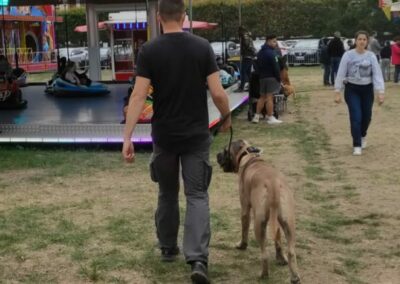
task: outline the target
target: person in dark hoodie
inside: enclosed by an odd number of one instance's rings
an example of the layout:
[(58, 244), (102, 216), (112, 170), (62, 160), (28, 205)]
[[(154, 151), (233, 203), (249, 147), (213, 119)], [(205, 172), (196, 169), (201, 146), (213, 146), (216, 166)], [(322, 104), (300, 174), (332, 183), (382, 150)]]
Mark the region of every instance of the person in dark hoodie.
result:
[(321, 40), (320, 45), (320, 50), (321, 52), (320, 61), (322, 65), (324, 70), (323, 81), (324, 86), (328, 86), (334, 84), (332, 83), (334, 82), (330, 81), (331, 71), (331, 60), (328, 53), (328, 47), (329, 39), (325, 37)]
[(273, 95), (279, 92), (281, 85), (279, 57), (276, 51), (277, 43), (277, 39), (276, 35), (271, 34), (266, 37), (266, 42), (258, 53), (257, 56), (257, 60), (256, 64), (258, 69), (260, 80), (260, 97), (257, 102), (256, 113), (253, 118), (252, 123), (258, 123), (261, 115), (262, 110), (266, 103), (267, 113), (267, 124), (279, 124), (283, 122), (277, 119), (273, 114), (274, 103), (273, 99)]
[(251, 67), (253, 63), (254, 58), (256, 54), (256, 50), (254, 46), (252, 37), (250, 32), (241, 26), (239, 27), (240, 47), (241, 58), (240, 75), (240, 85), (236, 92), (243, 92), (246, 84), (249, 80), (250, 75), (251, 71)]
[(334, 38), (329, 42), (328, 47), (328, 54), (331, 59), (331, 83), (335, 82), (336, 75), (338, 71), (339, 65), (342, 57), (345, 51), (344, 45), (340, 37), (342, 35), (338, 31), (334, 33)]

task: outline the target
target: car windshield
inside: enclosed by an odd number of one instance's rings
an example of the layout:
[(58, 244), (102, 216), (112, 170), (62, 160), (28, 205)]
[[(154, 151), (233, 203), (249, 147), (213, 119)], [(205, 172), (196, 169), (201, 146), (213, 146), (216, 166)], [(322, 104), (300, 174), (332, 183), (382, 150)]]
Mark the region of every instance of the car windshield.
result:
[(265, 44), (265, 40), (255, 40), (253, 41), (254, 47), (255, 47), (257, 51), (261, 49), (261, 47)]
[(297, 48), (313, 48), (317, 49), (318, 47), (318, 40), (299, 40), (294, 47)]

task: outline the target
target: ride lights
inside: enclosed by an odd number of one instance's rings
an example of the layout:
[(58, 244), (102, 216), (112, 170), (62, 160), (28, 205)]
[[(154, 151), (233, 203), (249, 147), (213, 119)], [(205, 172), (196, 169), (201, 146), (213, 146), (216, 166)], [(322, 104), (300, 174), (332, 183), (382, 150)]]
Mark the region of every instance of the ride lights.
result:
[(114, 25), (114, 29), (117, 30), (143, 30), (147, 29), (147, 23), (145, 22), (138, 22), (134, 23), (130, 22), (132, 23), (115, 23)]

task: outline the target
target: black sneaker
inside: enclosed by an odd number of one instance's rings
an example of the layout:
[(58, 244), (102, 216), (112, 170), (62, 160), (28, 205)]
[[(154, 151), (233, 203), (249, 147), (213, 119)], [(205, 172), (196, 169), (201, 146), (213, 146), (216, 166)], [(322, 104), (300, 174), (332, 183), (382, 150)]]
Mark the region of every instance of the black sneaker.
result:
[(197, 284), (209, 284), (210, 282), (208, 278), (208, 271), (207, 266), (205, 263), (198, 261), (194, 261), (196, 262), (191, 263), (192, 267), (192, 271), (191, 276), (192, 283)]
[(176, 260), (177, 256), (179, 253), (180, 252), (179, 247), (176, 247), (172, 248), (161, 248), (161, 261), (166, 262), (172, 262)]

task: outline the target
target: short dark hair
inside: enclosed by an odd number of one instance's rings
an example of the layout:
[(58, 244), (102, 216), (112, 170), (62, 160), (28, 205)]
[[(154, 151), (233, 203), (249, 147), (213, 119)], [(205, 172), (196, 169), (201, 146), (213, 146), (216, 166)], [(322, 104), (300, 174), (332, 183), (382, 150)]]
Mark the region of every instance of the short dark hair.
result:
[(159, 11), (160, 17), (161, 15), (162, 20), (167, 21), (174, 21), (179, 22), (181, 19), (185, 11), (185, 7), (184, 0), (160, 0), (158, 5)]
[(273, 39), (276, 39), (278, 37), (274, 34), (268, 34), (266, 37), (266, 41)]

